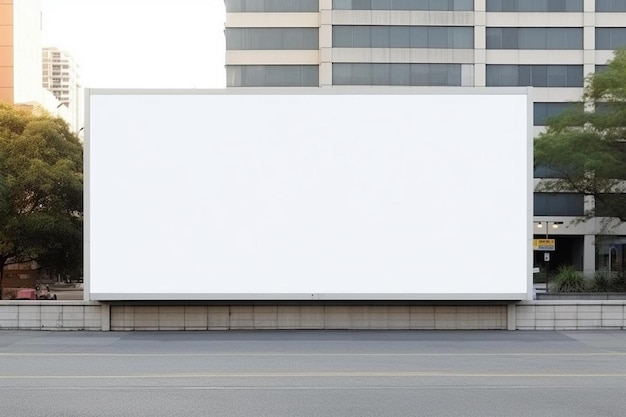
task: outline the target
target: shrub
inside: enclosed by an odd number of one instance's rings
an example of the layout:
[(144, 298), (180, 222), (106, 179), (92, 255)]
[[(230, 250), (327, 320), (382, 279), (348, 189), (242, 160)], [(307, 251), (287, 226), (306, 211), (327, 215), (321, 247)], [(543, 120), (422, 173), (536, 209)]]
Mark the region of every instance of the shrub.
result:
[(572, 266), (559, 266), (557, 275), (556, 275), (553, 283), (550, 287), (550, 289), (556, 292), (585, 292), (587, 287), (583, 274), (578, 271)]
[(590, 292), (610, 292), (614, 291), (612, 280), (608, 278), (604, 272), (596, 272), (592, 281), (590, 282), (589, 289)]
[(626, 292), (626, 271), (620, 271), (622, 272), (617, 272), (612, 274), (612, 276), (610, 280), (611, 287), (611, 291), (616, 292)]

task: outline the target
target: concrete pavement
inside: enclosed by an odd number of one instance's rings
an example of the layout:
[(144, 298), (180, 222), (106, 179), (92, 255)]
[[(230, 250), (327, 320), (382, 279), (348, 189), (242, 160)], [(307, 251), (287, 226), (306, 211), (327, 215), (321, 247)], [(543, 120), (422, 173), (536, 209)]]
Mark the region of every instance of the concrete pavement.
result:
[(0, 415), (15, 416), (317, 416), (538, 416), (621, 416), (626, 406), (626, 332), (384, 331), (116, 332), (34, 332), (0, 331)]

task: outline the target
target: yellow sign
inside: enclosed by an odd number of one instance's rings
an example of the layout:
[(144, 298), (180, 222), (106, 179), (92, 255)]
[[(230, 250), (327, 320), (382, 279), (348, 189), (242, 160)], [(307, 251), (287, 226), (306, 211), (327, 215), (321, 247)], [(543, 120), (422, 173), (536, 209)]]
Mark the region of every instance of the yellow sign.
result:
[(533, 242), (533, 250), (538, 251), (555, 251), (555, 245), (556, 247), (555, 239), (534, 239)]

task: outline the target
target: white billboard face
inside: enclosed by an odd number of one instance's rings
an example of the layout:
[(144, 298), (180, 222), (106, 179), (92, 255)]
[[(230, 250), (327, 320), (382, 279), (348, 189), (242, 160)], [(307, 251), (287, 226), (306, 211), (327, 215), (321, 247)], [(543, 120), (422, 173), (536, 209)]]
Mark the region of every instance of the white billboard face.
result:
[(227, 91), (214, 92), (89, 92), (87, 225), (88, 295), (93, 300), (184, 299), (526, 299), (529, 291), (530, 108), (525, 89), (498, 94), (434, 94), (422, 89), (419, 94), (362, 94), (333, 92)]

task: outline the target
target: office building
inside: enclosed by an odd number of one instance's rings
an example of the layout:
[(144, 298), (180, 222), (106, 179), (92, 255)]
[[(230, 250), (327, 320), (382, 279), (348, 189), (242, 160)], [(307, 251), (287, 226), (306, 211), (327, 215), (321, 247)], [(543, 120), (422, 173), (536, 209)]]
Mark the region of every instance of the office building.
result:
[[(620, 0), (226, 0), (226, 66), (228, 87), (327, 87), (336, 85), (437, 86), (499, 87), (504, 86), (533, 86), (535, 135), (541, 132), (548, 116), (559, 113), (570, 103), (581, 99), (586, 75), (602, 69), (617, 47), (626, 45), (626, 1)], [(536, 266), (553, 269), (559, 264), (570, 264), (590, 275), (599, 270), (615, 269), (622, 269), (626, 253), (626, 225), (606, 228), (603, 218), (598, 217), (582, 222), (575, 222), (594, 206), (594, 198), (574, 193), (536, 193), (534, 200), (534, 225), (536, 238), (556, 238), (556, 249), (546, 263), (542, 253), (536, 252)], [(485, 225), (485, 232), (496, 236), (507, 231), (506, 225)], [(538, 170), (536, 181), (547, 174)], [(485, 248), (485, 260), (488, 265), (489, 250)]]

